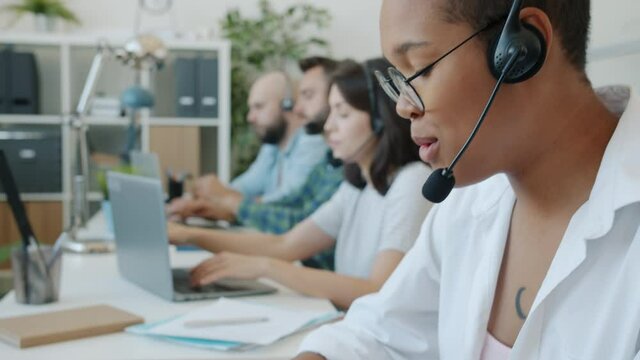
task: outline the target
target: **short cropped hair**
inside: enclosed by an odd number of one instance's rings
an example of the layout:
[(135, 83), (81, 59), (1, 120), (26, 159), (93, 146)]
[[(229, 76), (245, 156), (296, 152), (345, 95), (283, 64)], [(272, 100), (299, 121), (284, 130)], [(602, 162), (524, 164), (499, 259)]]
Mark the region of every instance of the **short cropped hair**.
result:
[[(569, 62), (578, 70), (584, 73), (586, 65), (586, 56), (589, 37), (590, 19), (590, 0), (524, 0), (523, 7), (535, 7), (545, 12), (550, 19), (555, 32), (559, 38), (562, 47)], [(506, 16), (514, 0), (440, 0), (440, 6), (445, 16), (445, 20), (449, 22), (465, 22), (475, 29), (479, 29)], [(494, 29), (481, 35), (488, 42), (490, 35), (495, 35), (499, 29)]]
[(324, 73), (329, 80), (332, 74), (338, 66), (339, 62), (335, 60), (326, 57), (318, 56), (312, 56), (310, 57), (304, 58), (298, 61), (298, 65), (300, 69), (303, 73), (309, 70), (318, 66), (322, 68)]

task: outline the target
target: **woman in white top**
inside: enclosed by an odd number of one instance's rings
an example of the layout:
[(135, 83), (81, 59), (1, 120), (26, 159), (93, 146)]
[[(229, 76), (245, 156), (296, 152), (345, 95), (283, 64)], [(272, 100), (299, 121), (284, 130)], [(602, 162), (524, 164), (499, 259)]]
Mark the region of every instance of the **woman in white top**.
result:
[[(330, 299), (338, 307), (347, 308), (358, 297), (378, 290), (394, 270), (405, 254), (412, 246), (430, 206), (426, 200), (416, 201), (415, 197), (430, 169), (418, 160), (418, 149), (410, 140), (409, 122), (399, 118), (395, 112), (393, 103), (374, 82), (373, 71), (386, 69), (390, 64), (384, 59), (374, 59), (361, 65), (352, 61), (344, 61), (334, 75), (329, 97), (330, 113), (325, 125), (325, 135), (335, 157), (345, 163), (345, 181), (331, 199), (311, 216), (283, 235), (273, 235), (258, 233), (238, 233), (186, 227), (176, 224), (169, 224), (169, 239), (174, 244), (191, 243), (217, 254), (192, 270), (192, 283), (207, 284), (226, 277), (248, 279), (268, 277), (304, 294)], [(306, 268), (296, 268), (292, 261), (305, 259), (315, 254), (336, 245), (335, 272)]]
[[(546, 0), (524, 1), (498, 0), (383, 0), (380, 25), (383, 52), (398, 70), (387, 73), (402, 90), (396, 107), (401, 116), (412, 120), (412, 136), (421, 147), (421, 158), (436, 168), (446, 168), (466, 142), (497, 82), (497, 76), (524, 77), (502, 87), (480, 130), (453, 172), (459, 188), (429, 213), (416, 244), (379, 293), (357, 300), (342, 323), (327, 326), (310, 335), (302, 346), (300, 359), (441, 359), (640, 360), (640, 100), (625, 89), (610, 89), (600, 94), (591, 87), (585, 69), (590, 7), (588, 0)], [(490, 63), (516, 64), (513, 71), (492, 71)], [(496, 56), (494, 45), (504, 50)]]

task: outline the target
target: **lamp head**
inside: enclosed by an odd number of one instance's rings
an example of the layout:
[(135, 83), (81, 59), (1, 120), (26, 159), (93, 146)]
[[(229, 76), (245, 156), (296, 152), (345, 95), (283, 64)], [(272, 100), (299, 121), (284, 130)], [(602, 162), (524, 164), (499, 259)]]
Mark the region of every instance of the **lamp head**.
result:
[(162, 40), (155, 36), (150, 34), (140, 34), (126, 42), (123, 48), (118, 50), (116, 53), (117, 57), (122, 60), (125, 64), (130, 65), (137, 69), (146, 68), (161, 68), (163, 65), (168, 53), (167, 48)]

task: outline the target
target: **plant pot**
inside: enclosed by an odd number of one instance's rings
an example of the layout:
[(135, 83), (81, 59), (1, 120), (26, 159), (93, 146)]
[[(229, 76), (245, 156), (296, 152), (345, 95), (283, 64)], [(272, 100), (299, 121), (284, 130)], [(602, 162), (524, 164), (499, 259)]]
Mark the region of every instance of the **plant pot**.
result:
[(34, 14), (34, 19), (35, 27), (36, 31), (41, 32), (54, 32), (57, 27), (57, 18), (43, 14)]

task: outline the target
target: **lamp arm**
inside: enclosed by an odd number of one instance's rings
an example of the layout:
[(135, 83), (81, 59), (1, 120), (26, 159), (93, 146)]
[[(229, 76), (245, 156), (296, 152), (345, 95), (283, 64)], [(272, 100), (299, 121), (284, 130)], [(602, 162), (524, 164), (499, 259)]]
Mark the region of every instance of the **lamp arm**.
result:
[(72, 165), (75, 170), (72, 179), (72, 213), (70, 227), (73, 238), (78, 229), (84, 227), (89, 218), (88, 189), (89, 157), (86, 122), (85, 122), (90, 102), (94, 96), (96, 85), (101, 73), (105, 59), (112, 51), (106, 44), (102, 44), (98, 47), (98, 51), (93, 58), (91, 66), (84, 83), (83, 89), (76, 108), (72, 115), (70, 125), (74, 132), (74, 147), (72, 159)]
[(111, 51), (107, 46), (100, 46), (94, 57), (88, 74), (85, 80), (84, 86), (79, 100), (74, 115), (77, 117), (84, 117), (86, 115), (90, 100), (93, 98), (97, 81), (101, 73), (103, 66), (105, 55), (105, 53)]

